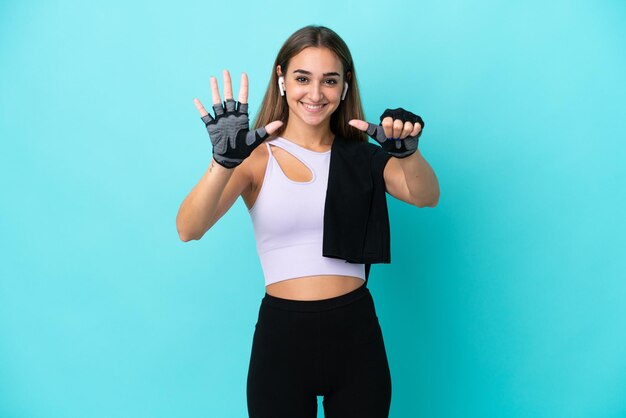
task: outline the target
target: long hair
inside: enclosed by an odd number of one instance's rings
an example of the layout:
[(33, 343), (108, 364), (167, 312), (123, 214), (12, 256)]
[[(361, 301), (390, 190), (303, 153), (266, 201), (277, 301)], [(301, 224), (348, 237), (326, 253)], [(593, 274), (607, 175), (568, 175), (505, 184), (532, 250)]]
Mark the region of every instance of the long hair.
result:
[[(364, 117), (354, 65), (351, 54), (345, 42), (332, 30), (323, 26), (309, 25), (298, 30), (289, 37), (280, 49), (273, 65), (269, 83), (259, 111), (254, 122), (254, 129), (264, 126), (275, 120), (280, 120), (284, 123), (272, 136), (278, 136), (283, 133), (288, 121), (289, 111), (286, 98), (280, 95), (278, 87), (278, 76), (275, 69), (280, 64), (283, 74), (287, 74), (287, 69), (292, 58), (307, 47), (321, 47), (329, 49), (336, 54), (343, 66), (344, 80), (349, 85), (345, 100), (341, 101), (339, 107), (332, 113), (330, 121), (330, 129), (334, 134), (349, 140), (367, 142), (365, 133), (349, 125), (348, 121), (355, 119), (364, 120)], [(351, 75), (349, 81), (346, 76), (349, 71)]]

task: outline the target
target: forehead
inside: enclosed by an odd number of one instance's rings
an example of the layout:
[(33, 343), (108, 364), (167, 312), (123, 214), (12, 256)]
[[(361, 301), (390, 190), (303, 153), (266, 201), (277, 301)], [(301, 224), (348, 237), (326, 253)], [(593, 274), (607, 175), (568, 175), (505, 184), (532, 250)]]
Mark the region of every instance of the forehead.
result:
[(301, 51), (290, 60), (289, 67), (289, 71), (292, 72), (297, 69), (301, 69), (309, 71), (315, 74), (320, 73), (320, 74), (330, 72), (342, 72), (342, 65), (340, 60), (334, 52), (326, 48), (308, 47)]

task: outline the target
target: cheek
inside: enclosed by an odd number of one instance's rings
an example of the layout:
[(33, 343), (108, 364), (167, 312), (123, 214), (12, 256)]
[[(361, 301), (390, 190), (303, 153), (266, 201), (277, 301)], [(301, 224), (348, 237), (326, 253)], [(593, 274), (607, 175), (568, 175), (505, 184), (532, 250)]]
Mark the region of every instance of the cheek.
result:
[(341, 89), (337, 87), (332, 87), (334, 88), (328, 88), (326, 93), (328, 97), (333, 99), (339, 101), (342, 93), (342, 91)]
[(297, 84), (294, 84), (286, 87), (287, 90), (293, 98), (301, 98), (305, 93), (306, 95), (306, 90), (301, 86)]

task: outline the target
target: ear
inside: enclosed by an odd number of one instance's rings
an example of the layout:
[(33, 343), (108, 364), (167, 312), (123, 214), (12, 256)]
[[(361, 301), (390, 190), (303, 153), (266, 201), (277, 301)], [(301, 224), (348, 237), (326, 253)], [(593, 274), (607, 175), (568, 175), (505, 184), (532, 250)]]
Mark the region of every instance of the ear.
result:
[(280, 65), (277, 65), (276, 70), (277, 75), (279, 78), (282, 74), (282, 70)]
[(349, 70), (346, 74), (346, 78), (347, 80), (351, 80), (352, 74), (351, 70), (350, 72)]

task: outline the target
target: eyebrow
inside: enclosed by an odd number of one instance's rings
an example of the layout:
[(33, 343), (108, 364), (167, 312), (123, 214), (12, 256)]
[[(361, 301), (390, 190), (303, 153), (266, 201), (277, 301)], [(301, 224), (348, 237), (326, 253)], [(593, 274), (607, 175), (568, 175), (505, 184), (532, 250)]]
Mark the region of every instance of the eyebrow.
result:
[[(308, 71), (301, 69), (296, 69), (298, 70), (294, 70), (293, 73), (301, 73), (307, 75), (312, 75), (312, 73)], [(323, 76), (340, 76), (340, 74), (336, 72), (331, 72), (327, 73), (324, 73)]]

